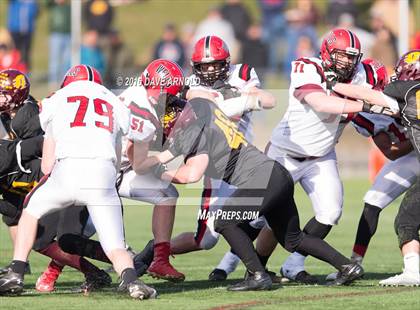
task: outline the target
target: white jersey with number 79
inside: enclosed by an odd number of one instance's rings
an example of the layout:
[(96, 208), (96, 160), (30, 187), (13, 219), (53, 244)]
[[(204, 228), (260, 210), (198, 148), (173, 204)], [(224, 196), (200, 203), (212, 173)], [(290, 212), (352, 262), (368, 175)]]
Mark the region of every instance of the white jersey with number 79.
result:
[(87, 81), (76, 81), (59, 90), (52, 95), (41, 102), (41, 111), (39, 116), (42, 129), (45, 131), (47, 136), (54, 138), (56, 145), (55, 153), (56, 159), (71, 158), (98, 158), (109, 159), (115, 162), (117, 157), (116, 152), (117, 139), (122, 135), (127, 134), (129, 129), (129, 120), (130, 114), (128, 109), (112, 92), (103, 86), (93, 82)]

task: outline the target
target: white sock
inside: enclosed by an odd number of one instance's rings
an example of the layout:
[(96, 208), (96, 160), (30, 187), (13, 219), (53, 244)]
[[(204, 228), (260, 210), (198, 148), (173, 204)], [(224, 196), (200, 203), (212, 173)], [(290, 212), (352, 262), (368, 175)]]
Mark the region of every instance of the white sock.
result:
[(411, 252), (404, 255), (404, 273), (407, 273), (414, 276), (419, 277), (419, 263), (420, 259), (419, 257), (419, 253), (413, 252)]
[(240, 261), (240, 258), (236, 255), (234, 254), (230, 251), (228, 251), (224, 256), (217, 267), (215, 268), (224, 270), (227, 274), (229, 274), (235, 270)]
[(361, 256), (358, 254), (354, 252), (352, 252), (351, 261), (356, 262), (361, 265), (363, 260), (363, 256)]
[(304, 270), (304, 264), (306, 257), (297, 252), (293, 252), (291, 255), (290, 254), (284, 263), (283, 262), (282, 269), (288, 273), (288, 276), (292, 276), (292, 277), (296, 276), (297, 273)]

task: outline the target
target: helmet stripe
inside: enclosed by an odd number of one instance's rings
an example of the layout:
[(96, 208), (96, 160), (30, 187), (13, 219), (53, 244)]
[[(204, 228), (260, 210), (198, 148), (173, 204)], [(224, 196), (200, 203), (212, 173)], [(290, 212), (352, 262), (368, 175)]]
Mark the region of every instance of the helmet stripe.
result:
[(90, 81), (94, 81), (92, 68), (88, 65), (85, 65), (86, 68), (88, 73), (88, 80)]
[(207, 36), (205, 40), (204, 49), (205, 49), (204, 52), (205, 58), (207, 58), (211, 56), (210, 45), (211, 36)]
[(355, 41), (353, 33), (351, 31), (347, 31), (349, 35), (350, 39), (350, 44), (353, 49), (355, 46)]

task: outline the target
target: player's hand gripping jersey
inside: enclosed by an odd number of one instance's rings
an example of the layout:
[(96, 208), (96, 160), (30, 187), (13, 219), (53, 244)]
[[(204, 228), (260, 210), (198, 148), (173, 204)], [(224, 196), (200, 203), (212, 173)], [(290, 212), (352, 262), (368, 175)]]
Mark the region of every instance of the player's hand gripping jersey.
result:
[(56, 147), (55, 151), (56, 159), (61, 159), (69, 157), (76, 158), (95, 158), (110, 159), (116, 162), (116, 142), (118, 136), (127, 134), (129, 129), (129, 111), (112, 92), (101, 85), (88, 81), (76, 81), (59, 90), (50, 97), (42, 101), (40, 116), (41, 126), (48, 136), (52, 136), (56, 143)]

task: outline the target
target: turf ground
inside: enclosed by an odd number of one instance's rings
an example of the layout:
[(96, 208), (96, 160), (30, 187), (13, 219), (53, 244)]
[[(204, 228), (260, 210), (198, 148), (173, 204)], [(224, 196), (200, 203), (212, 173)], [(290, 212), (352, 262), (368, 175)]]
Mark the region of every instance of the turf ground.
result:
[[(309, 286), (290, 284), (275, 286), (274, 290), (265, 292), (232, 293), (226, 291), (225, 286), (243, 277), (244, 269), (242, 265), (230, 276), (230, 280), (225, 283), (210, 283), (206, 281), (208, 274), (229, 247), (223, 240), (212, 250), (206, 252), (187, 254), (171, 260), (178, 269), (186, 274), (186, 282), (179, 284), (173, 284), (144, 277), (145, 282), (156, 287), (160, 294), (159, 299), (141, 302), (131, 300), (125, 296), (113, 293), (117, 282), (115, 274), (113, 287), (103, 292), (92, 293), (88, 296), (72, 293), (71, 289), (80, 284), (84, 277), (67, 267), (59, 279), (56, 292), (49, 294), (39, 294), (34, 289), (34, 283), (46, 265), (47, 259), (35, 253), (30, 256), (32, 275), (25, 277), (26, 291), (21, 297), (0, 297), (0, 309), (128, 309), (142, 307), (148, 309), (260, 309), (288, 308), (297, 309), (326, 309), (331, 308), (354, 309), (420, 309), (420, 288), (383, 288), (378, 286), (378, 281), (401, 271), (402, 263), (393, 229), (393, 221), (400, 199), (382, 213), (377, 233), (373, 240), (364, 263), (366, 274), (363, 279), (348, 287)], [(349, 180), (344, 182), (345, 190), (345, 205), (344, 212), (340, 225), (332, 230), (327, 240), (345, 254), (349, 256), (362, 206), (362, 197), (369, 184), (364, 180)], [(125, 217), (127, 238), (130, 245), (139, 250), (151, 236), (151, 208), (147, 206), (139, 206), (126, 202)], [(177, 211), (175, 233), (195, 229), (196, 207), (179, 205)], [(0, 231), (0, 264), (5, 265), (11, 257), (11, 249), (5, 226), (2, 224)], [(307, 270), (323, 280), (333, 269), (327, 265), (314, 259), (308, 259)], [(302, 223), (311, 217), (310, 203), (299, 187), (296, 193)], [(283, 249), (279, 248), (269, 262), (270, 269), (277, 271), (287, 254)], [(201, 192), (197, 189), (181, 189), (181, 194), (197, 198)]]

